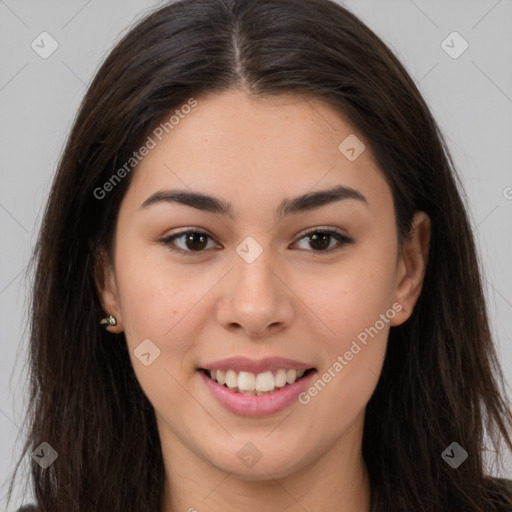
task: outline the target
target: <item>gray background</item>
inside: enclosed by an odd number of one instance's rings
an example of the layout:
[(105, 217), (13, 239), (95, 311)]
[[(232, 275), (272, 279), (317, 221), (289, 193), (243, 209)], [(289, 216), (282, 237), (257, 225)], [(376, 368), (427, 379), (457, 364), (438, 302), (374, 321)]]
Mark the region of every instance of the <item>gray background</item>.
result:
[[(113, 1), (85, 0), (0, 0), (0, 174), (0, 319), (2, 355), (0, 365), (0, 509), (5, 510), (4, 499), (7, 483), (24, 436), (19, 427), (24, 410), (27, 338), (27, 279), (24, 272), (40, 224), (42, 212), (56, 164), (80, 101), (94, 73), (112, 46), (134, 21), (149, 8), (164, 3), (147, 0)], [(405, 0), (389, 1), (352, 0), (343, 3), (382, 37), (406, 66), (429, 104), (444, 133), (463, 181), (482, 260), (492, 327), (510, 392), (512, 381), (512, 272), (511, 268), (512, 198), (512, 0), (448, 1)], [(30, 46), (43, 31), (48, 31), (60, 46), (49, 58), (43, 60)], [(468, 49), (457, 58), (450, 57), (440, 44), (455, 30), (469, 43)], [(512, 462), (508, 457), (504, 468), (498, 468), (489, 462), (490, 473), (512, 477)], [(18, 486), (20, 504), (32, 501), (31, 493), (24, 493), (22, 480)], [(455, 52), (460, 48), (461, 41), (447, 39)]]

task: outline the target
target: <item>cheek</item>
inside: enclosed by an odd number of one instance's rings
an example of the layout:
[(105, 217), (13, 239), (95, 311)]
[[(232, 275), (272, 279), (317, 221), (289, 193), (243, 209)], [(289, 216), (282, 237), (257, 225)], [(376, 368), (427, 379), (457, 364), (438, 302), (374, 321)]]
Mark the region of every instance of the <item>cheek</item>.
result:
[[(141, 336), (151, 338), (160, 345), (164, 343), (164, 339), (176, 339), (175, 332), (183, 330), (183, 325), (188, 324), (193, 316), (194, 305), (198, 303), (205, 292), (204, 288), (206, 283), (190, 282), (182, 276), (178, 278), (169, 276), (169, 273), (161, 272), (156, 267), (139, 267), (130, 272), (127, 265), (125, 278), (119, 288), (122, 299), (121, 311), (125, 324), (126, 331), (134, 339)], [(182, 344), (174, 342), (171, 344), (167, 343), (166, 350), (179, 350)]]
[(311, 286), (311, 309), (317, 312), (319, 318), (329, 327), (328, 334), (326, 338), (328, 351), (331, 357), (349, 349), (352, 340), (356, 339), (359, 334), (374, 325), (391, 307), (393, 301), (394, 267), (394, 257), (376, 258), (368, 250), (367, 254), (361, 252), (357, 258), (350, 259), (331, 272), (321, 288), (317, 286)]
[[(340, 428), (339, 421), (349, 422), (365, 407), (373, 392), (378, 381), (386, 352), (390, 322), (397, 312), (393, 309), (394, 253), (391, 247), (386, 253), (375, 249), (360, 254), (357, 262), (351, 262), (330, 281), (328, 298), (324, 299), (325, 310), (330, 320), (329, 324), (335, 334), (326, 338), (327, 364), (303, 401), (317, 400), (318, 413), (320, 417), (333, 419), (333, 430)], [(378, 259), (374, 254), (385, 254)]]
[[(372, 394), (378, 381), (385, 356), (390, 326), (390, 322), (396, 313), (393, 307), (394, 253), (391, 247), (388, 251), (377, 250), (377, 246), (358, 253), (358, 259), (349, 259), (325, 280), (324, 293), (317, 286), (312, 298), (311, 307), (329, 328), (322, 344), (325, 366), (321, 369), (317, 379), (303, 397), (303, 403), (315, 402), (319, 416), (328, 420), (332, 418), (333, 432), (340, 428), (339, 421), (349, 422), (359, 414), (366, 405)], [(377, 258), (375, 254), (385, 254)]]
[(179, 266), (160, 252), (140, 249), (139, 251), (125, 252), (130, 256), (119, 256), (117, 263), (120, 306), (127, 342), (132, 352), (145, 339), (149, 339), (157, 345), (161, 352), (158, 363), (172, 371), (177, 369), (181, 372), (183, 366), (187, 372), (194, 363), (190, 361), (194, 346), (201, 337), (200, 333), (208, 319), (206, 308), (211, 306), (209, 299), (215, 286), (222, 277), (222, 272), (205, 268), (201, 270), (192, 264)]
[[(118, 261), (118, 286), (124, 331), (132, 365), (138, 381), (155, 410), (160, 411), (169, 409), (178, 410), (187, 405), (189, 384), (184, 377), (184, 372), (189, 373), (191, 366), (190, 355), (195, 344), (199, 338), (198, 332), (201, 328), (198, 321), (198, 311), (201, 299), (213, 285), (206, 280), (192, 279), (187, 273), (171, 272), (148, 258), (138, 258), (136, 253), (132, 253), (130, 257), (120, 257)], [(149, 364), (145, 364), (143, 354), (149, 353)]]

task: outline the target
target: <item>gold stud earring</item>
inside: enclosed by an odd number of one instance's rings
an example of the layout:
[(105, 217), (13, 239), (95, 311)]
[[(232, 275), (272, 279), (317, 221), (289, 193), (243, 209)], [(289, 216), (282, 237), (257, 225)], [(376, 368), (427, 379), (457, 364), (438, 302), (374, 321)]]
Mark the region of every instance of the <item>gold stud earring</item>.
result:
[(113, 315), (109, 315), (109, 316), (104, 318), (100, 321), (100, 325), (107, 327), (110, 326), (115, 326), (117, 325), (117, 321), (115, 317)]

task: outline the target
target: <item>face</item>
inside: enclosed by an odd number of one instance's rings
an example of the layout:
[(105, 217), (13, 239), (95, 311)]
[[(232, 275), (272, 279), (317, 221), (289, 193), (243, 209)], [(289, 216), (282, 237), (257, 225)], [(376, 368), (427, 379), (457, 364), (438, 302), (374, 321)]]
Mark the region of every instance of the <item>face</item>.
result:
[[(428, 216), (416, 215), (412, 242), (399, 249), (391, 191), (375, 161), (368, 142), (334, 109), (318, 99), (287, 95), (256, 99), (234, 90), (197, 98), (197, 105), (173, 127), (139, 164), (119, 210), (112, 265), (105, 267), (106, 285), (100, 292), (105, 311), (116, 316), (120, 326), (108, 328), (115, 333), (124, 330), (135, 374), (155, 410), (163, 449), (176, 460), (193, 460), (253, 480), (289, 475), (333, 454), (341, 455), (359, 446), (366, 406), (380, 375), (390, 328), (407, 320), (420, 293), (428, 249)], [(192, 193), (216, 198), (198, 200)]]

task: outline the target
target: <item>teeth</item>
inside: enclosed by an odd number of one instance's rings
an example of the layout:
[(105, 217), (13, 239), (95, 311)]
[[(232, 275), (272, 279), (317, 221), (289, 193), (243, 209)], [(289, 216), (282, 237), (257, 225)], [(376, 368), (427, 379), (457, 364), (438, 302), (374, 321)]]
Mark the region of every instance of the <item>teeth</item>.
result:
[(255, 391), (255, 378), (254, 374), (249, 372), (241, 371), (238, 376), (238, 387), (240, 391), (244, 390), (245, 391)]
[(292, 384), (296, 380), (297, 376), (297, 372), (295, 369), (291, 369), (286, 372), (286, 380), (288, 384)]
[(286, 370), (282, 369), (278, 369), (276, 373), (275, 380), (275, 387), (283, 387), (287, 384), (286, 377)]
[(238, 384), (238, 378), (236, 372), (233, 370), (228, 370), (226, 374), (225, 383), (227, 387), (232, 388), (232, 389), (237, 388)]
[(292, 384), (303, 376), (305, 372), (303, 369), (299, 370), (292, 369), (288, 370), (282, 369), (278, 369), (275, 373), (270, 370), (257, 374), (251, 372), (243, 371), (238, 372), (232, 369), (225, 371), (219, 370), (211, 370), (206, 372), (210, 377), (221, 385), (224, 385), (230, 389), (248, 395), (262, 395), (274, 391), (275, 388), (281, 388), (287, 385)]
[(226, 381), (226, 377), (225, 373), (221, 370), (217, 370), (217, 372), (216, 379), (219, 384), (223, 385), (225, 382)]
[(257, 375), (255, 385), (255, 390), (263, 392), (268, 391), (272, 391), (275, 387), (275, 382), (274, 377), (271, 371), (267, 371)]

